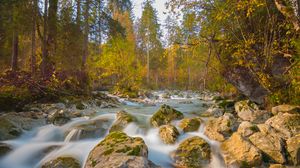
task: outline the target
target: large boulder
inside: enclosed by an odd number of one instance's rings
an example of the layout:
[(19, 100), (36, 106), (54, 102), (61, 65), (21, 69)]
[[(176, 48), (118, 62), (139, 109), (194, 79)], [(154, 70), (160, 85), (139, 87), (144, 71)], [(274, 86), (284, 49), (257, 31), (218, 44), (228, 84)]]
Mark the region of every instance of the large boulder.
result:
[(237, 132), (243, 136), (244, 137), (248, 137), (255, 133), (259, 131), (258, 127), (254, 124), (250, 122), (246, 121), (243, 121), (239, 126)]
[(42, 168), (81, 168), (80, 162), (75, 159), (71, 157), (59, 157), (55, 159), (47, 162), (40, 167)]
[(225, 141), (237, 128), (237, 123), (235, 118), (232, 114), (228, 113), (225, 113), (222, 117), (210, 119), (206, 124), (205, 131), (205, 135), (209, 137), (211, 139), (219, 141)]
[(246, 101), (242, 101), (235, 103), (235, 110), (237, 114), (239, 117), (240, 118), (245, 121), (248, 121), (256, 123), (263, 123), (268, 119), (271, 117), (271, 113), (267, 111), (264, 110), (260, 110), (258, 106), (254, 103), (249, 101), (250, 100), (244, 100)]
[(238, 133), (234, 133), (230, 138), (221, 144), (221, 149), (223, 153), (226, 165), (230, 166), (234, 165), (240, 167), (247, 167), (260, 166), (262, 162), (262, 155), (259, 149), (258, 149), (249, 142), (239, 134)]
[(287, 139), (299, 134), (300, 134), (300, 114), (281, 113), (279, 113), (279, 114), (273, 117), (266, 121), (266, 124), (269, 125), (277, 130), (283, 134), (284, 134), (284, 137), (287, 141)]
[(116, 119), (115, 121), (111, 127), (109, 131), (111, 132), (116, 131), (121, 131), (129, 124), (136, 121), (136, 118), (130, 114), (124, 111), (119, 111), (119, 113), (118, 111), (116, 115)]
[(180, 122), (179, 127), (185, 132), (190, 132), (197, 131), (199, 129), (200, 125), (201, 124), (200, 119), (196, 118), (188, 118), (184, 119)]
[(207, 109), (203, 114), (202, 112), (200, 116), (205, 117), (212, 117), (210, 116), (217, 117), (221, 117), (224, 113), (225, 112), (224, 109), (222, 109), (215, 105), (213, 105)]
[(208, 163), (211, 157), (211, 150), (209, 144), (203, 139), (197, 136), (186, 139), (182, 142), (176, 150), (176, 151), (172, 153), (172, 157), (175, 163), (175, 167), (188, 168), (196, 168)]
[(26, 112), (20, 113), (10, 112), (12, 113), (7, 113), (0, 116), (0, 141), (14, 139), (21, 135), (23, 132), (23, 130), (30, 130), (36, 127), (38, 127), (46, 124), (46, 122), (45, 118), (41, 113), (37, 112)]
[(226, 80), (237, 88), (243, 95), (247, 96), (250, 100), (260, 104), (264, 103), (264, 99), (268, 92), (256, 79), (256, 78), (250, 71), (247, 67), (238, 65), (238, 66), (229, 66), (223, 71), (223, 75), (226, 79)]
[(174, 109), (167, 105), (162, 105), (158, 111), (151, 117), (150, 122), (153, 125), (151, 126), (157, 127), (168, 124), (170, 124), (172, 120), (179, 120), (184, 118), (184, 115), (180, 112)]
[(149, 168), (156, 167), (152, 162), (147, 159), (148, 155), (148, 149), (142, 138), (138, 137), (134, 138), (127, 136), (125, 133), (116, 131), (111, 133), (92, 150), (89, 155), (86, 163), (84, 168), (104, 168), (108, 167), (121, 168), (126, 167), (133, 168), (137, 167), (144, 168)]
[(277, 115), (279, 113), (287, 113), (296, 114), (300, 114), (300, 106), (286, 105), (287, 104), (283, 105), (280, 105), (272, 108), (272, 113), (273, 115)]
[(71, 141), (75, 141), (83, 139), (86, 139), (99, 138), (105, 135), (111, 124), (111, 120), (110, 120), (106, 118), (100, 118), (102, 119), (90, 120), (86, 121), (75, 125), (70, 131), (65, 140)]
[(284, 141), (275, 130), (267, 125), (263, 124), (262, 125), (258, 125), (258, 128), (262, 131), (255, 133), (249, 137), (249, 139), (252, 143), (253, 144), (265, 154), (273, 161), (277, 163), (284, 164), (286, 161), (285, 154)]
[(179, 132), (175, 126), (171, 125), (164, 125), (159, 128), (159, 135), (162, 141), (166, 144), (173, 144), (176, 142), (178, 135), (179, 137)]
[(287, 150), (290, 156), (291, 160), (294, 165), (298, 165), (299, 167), (300, 163), (300, 134), (297, 135), (293, 137), (288, 139), (286, 143), (287, 143)]

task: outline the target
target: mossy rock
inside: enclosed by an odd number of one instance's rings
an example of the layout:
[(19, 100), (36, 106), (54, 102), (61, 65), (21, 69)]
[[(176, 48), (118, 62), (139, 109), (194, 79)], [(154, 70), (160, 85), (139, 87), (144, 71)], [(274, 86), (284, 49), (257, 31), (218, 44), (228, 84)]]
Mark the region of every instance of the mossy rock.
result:
[(185, 118), (187, 119), (183, 119), (180, 123), (179, 127), (185, 132), (190, 132), (197, 131), (199, 129), (200, 125), (201, 124), (200, 119), (196, 118)]
[(151, 117), (150, 122), (152, 126), (157, 127), (168, 124), (170, 124), (172, 120), (179, 120), (184, 118), (184, 115), (180, 112), (174, 109), (167, 105), (162, 105), (158, 111)]
[(179, 132), (175, 126), (171, 125), (164, 125), (159, 128), (159, 135), (162, 141), (166, 144), (173, 144), (176, 142), (178, 135), (179, 137)]
[(95, 165), (100, 165), (100, 164), (105, 162), (108, 160), (113, 161), (113, 159), (117, 159), (118, 157), (133, 156), (143, 157), (147, 158), (148, 156), (148, 149), (142, 138), (136, 137), (134, 138), (129, 136), (122, 132), (114, 131), (116, 132), (112, 132), (93, 149), (90, 153), (88, 157), (88, 160), (86, 164), (86, 167), (99, 167)]
[(45, 163), (41, 168), (81, 168), (80, 162), (77, 160), (71, 157), (59, 157), (55, 159)]
[(110, 132), (118, 131), (122, 131), (127, 125), (133, 122), (135, 122), (138, 120), (135, 117), (128, 113), (124, 111), (119, 111), (116, 115), (116, 120), (113, 124), (110, 129)]
[(4, 116), (0, 116), (0, 140), (7, 140), (16, 138), (21, 135), (23, 131), (21, 127), (17, 124), (13, 122), (8, 119), (3, 115)]
[(176, 168), (177, 167), (188, 168), (198, 168), (202, 166), (203, 164), (207, 164), (209, 161), (211, 157), (211, 150), (209, 144), (203, 139), (197, 136), (186, 139), (182, 142), (173, 154), (172, 157), (175, 163)]

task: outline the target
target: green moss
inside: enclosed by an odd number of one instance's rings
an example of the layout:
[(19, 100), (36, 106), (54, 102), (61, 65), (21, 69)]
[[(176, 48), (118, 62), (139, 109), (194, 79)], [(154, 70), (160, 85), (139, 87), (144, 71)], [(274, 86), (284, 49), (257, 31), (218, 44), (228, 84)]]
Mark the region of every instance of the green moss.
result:
[(254, 125), (249, 128), (251, 131), (258, 132), (259, 130), (259, 128), (255, 125)]
[(94, 167), (97, 165), (97, 161), (93, 160), (91, 160), (91, 164), (93, 168)]
[(111, 154), (114, 150), (111, 148), (105, 151), (104, 152), (103, 154), (106, 156)]
[(133, 156), (139, 156), (140, 155), (141, 147), (139, 146), (137, 146), (133, 148), (128, 154), (128, 155)]
[(183, 119), (184, 117), (184, 115), (180, 112), (174, 109), (167, 105), (162, 105), (160, 109), (151, 117), (150, 121), (153, 126), (157, 127), (162, 125), (169, 124), (172, 120), (179, 119)]

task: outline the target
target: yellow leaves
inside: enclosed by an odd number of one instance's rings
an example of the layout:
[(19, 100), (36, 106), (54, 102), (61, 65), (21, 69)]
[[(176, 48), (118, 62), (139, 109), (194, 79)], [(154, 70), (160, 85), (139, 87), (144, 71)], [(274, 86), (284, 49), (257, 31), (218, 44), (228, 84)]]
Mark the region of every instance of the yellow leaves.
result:
[(236, 9), (239, 11), (245, 11), (247, 17), (251, 17), (251, 16), (255, 10), (258, 10), (256, 9), (262, 7), (266, 6), (266, 5), (265, 1), (261, 0), (241, 0), (239, 1), (238, 1), (236, 5)]

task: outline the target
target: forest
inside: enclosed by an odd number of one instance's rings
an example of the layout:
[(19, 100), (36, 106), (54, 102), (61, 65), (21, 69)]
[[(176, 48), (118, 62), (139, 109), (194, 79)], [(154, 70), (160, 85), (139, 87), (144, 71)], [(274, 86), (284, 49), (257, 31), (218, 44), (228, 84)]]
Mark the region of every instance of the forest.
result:
[[(277, 168), (273, 163), (282, 166), (298, 166), (300, 162), (300, 121), (300, 0), (164, 0), (164, 12), (156, 5), (161, 0), (0, 0), (0, 168), (30, 168), (34, 167), (49, 168), (75, 168), (136, 167), (135, 163), (140, 167), (177, 167), (196, 168), (208, 165), (213, 168), (220, 168), (234, 165), (242, 168), (253, 167), (268, 167)], [(37, 159), (29, 158), (12, 162), (19, 155), (24, 156), (24, 152), (36, 139), (39, 143), (30, 148), (32, 157), (39, 155)], [(136, 5), (141, 8), (141, 15), (136, 14)], [(72, 147), (85, 152), (72, 151)], [(183, 141), (187, 137), (198, 135)], [(23, 137), (32, 137), (30, 141)], [(179, 124), (173, 120), (181, 120)], [(141, 142), (136, 136), (141, 137)]]
[(132, 11), (133, 5), (130, 0), (119, 1), (115, 0), (102, 1), (98, 0), (48, 0), (44, 1), (34, 0), (24, 0), (20, 1), (2, 0), (1, 5), (0, 45), (1, 61), (1, 92), (34, 96), (42, 94), (64, 93), (70, 92), (84, 94), (96, 89), (107, 90), (135, 97), (140, 89), (161, 89), (204, 90), (216, 91), (229, 94), (240, 93), (259, 103), (267, 97), (266, 101), (273, 104), (286, 103), (299, 103), (299, 8), (298, 1), (281, 1), (263, 0), (230, 2), (216, 1), (170, 1), (166, 4), (169, 10), (168, 16), (163, 25), (159, 24), (157, 13), (150, 0), (143, 2), (143, 9), (141, 18), (135, 19)]

